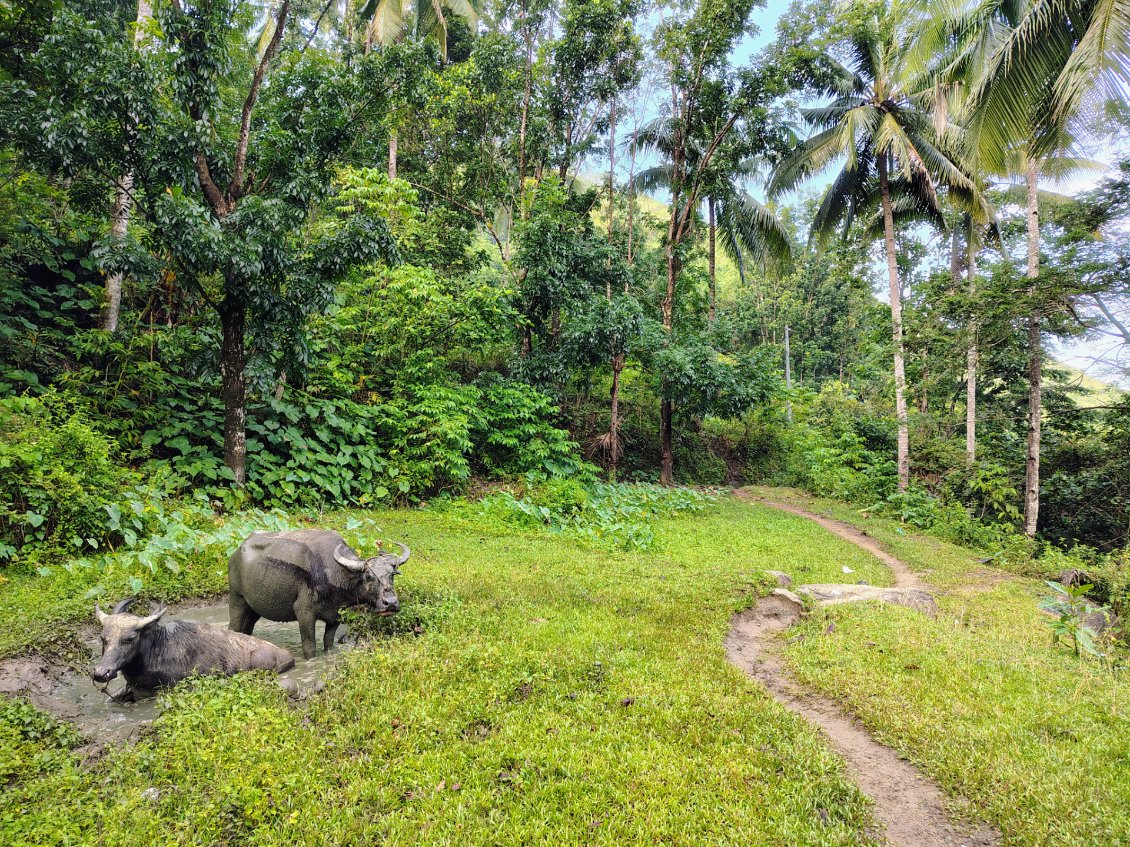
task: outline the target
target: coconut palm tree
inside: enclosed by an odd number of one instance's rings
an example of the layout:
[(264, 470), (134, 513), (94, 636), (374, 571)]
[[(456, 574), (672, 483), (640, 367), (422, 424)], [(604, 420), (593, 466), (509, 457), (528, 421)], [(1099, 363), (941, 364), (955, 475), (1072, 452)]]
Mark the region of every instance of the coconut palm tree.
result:
[[(748, 263), (763, 267), (778, 267), (792, 260), (792, 243), (790, 235), (771, 209), (756, 199), (746, 188), (752, 184), (764, 182), (762, 160), (752, 157), (739, 162), (726, 172), (718, 173), (706, 186), (704, 201), (708, 233), (709, 304), (708, 321), (713, 324), (716, 314), (716, 248), (720, 238), (722, 249), (735, 263), (744, 283)], [(644, 126), (629, 142), (638, 150), (655, 151), (669, 159), (671, 135), (669, 121), (661, 117)], [(642, 170), (634, 177), (633, 186), (638, 191), (658, 191), (670, 187), (673, 171), (669, 162)], [(692, 168), (702, 153), (702, 145), (692, 141), (688, 146), (688, 162)]]
[[(1130, 3), (1118, 0), (1094, 3), (1075, 0), (980, 0), (926, 17), (917, 49), (926, 52), (941, 48), (936, 91), (961, 92), (961, 121), (967, 128), (968, 162), (984, 175), (1023, 179), (1019, 200), (1027, 214), (1027, 295), (1033, 304), (1027, 320), (1029, 385), (1024, 523), (1025, 535), (1033, 538), (1038, 531), (1043, 353), (1039, 301), (1039, 209), (1041, 200), (1040, 177), (1060, 179), (1073, 173), (1102, 166), (1073, 155), (1072, 121), (1093, 106), (1101, 94), (1124, 97), (1128, 78), (1127, 35), (1130, 30)], [(974, 353), (969, 353), (970, 370), (975, 366)]]
[(895, 405), (898, 424), (897, 453), (898, 487), (901, 492), (909, 485), (909, 439), (900, 288), (895, 247), (895, 220), (899, 213), (925, 215), (941, 223), (938, 188), (944, 186), (955, 200), (973, 206), (976, 202), (977, 186), (958, 163), (959, 156), (947, 138), (935, 130), (933, 115), (924, 108), (918, 85), (922, 69), (914, 63), (902, 10), (879, 3), (859, 23), (845, 42), (852, 58), (850, 69), (829, 56), (826, 60), (835, 73), (823, 92), (832, 99), (826, 105), (801, 111), (814, 134), (798, 145), (775, 171), (770, 186), (770, 195), (782, 194), (842, 160), (843, 165), (825, 194), (812, 225), (812, 238), (825, 238), (841, 227), (845, 233), (861, 210), (880, 209), (889, 286), (894, 356)]

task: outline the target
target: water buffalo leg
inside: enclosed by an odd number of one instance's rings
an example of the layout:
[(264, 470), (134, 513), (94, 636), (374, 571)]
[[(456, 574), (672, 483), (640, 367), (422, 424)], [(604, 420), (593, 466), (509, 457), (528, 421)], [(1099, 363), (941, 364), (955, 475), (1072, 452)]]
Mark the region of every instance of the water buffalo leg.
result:
[(306, 660), (313, 658), (316, 652), (316, 620), (312, 612), (307, 612), (296, 610), (296, 616), (298, 621), (303, 655)]
[(323, 638), (323, 651), (329, 651), (333, 648), (336, 634), (339, 624), (326, 622)]
[(253, 611), (246, 601), (243, 596), (234, 591), (229, 596), (229, 629), (238, 632), (251, 635), (255, 625), (261, 616)]

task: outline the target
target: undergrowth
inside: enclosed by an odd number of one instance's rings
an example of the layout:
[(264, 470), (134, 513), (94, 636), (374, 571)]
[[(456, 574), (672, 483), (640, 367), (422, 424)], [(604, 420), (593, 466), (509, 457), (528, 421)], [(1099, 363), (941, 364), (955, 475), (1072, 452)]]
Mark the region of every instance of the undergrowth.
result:
[(646, 484), (585, 484), (572, 480), (553, 480), (518, 494), (503, 490), (485, 497), (473, 508), (472, 514), (486, 524), (500, 527), (539, 530), (585, 540), (605, 548), (619, 550), (648, 550), (656, 541), (653, 522), (659, 518), (685, 513), (700, 513), (716, 501), (716, 497), (686, 488), (672, 488)]

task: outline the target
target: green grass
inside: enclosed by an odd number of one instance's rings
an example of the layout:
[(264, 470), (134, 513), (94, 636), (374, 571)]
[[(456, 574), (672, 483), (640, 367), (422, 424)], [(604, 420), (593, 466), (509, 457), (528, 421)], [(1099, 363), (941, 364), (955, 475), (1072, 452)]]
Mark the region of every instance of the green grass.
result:
[[(426, 510), (377, 513), (384, 532), (411, 545), (414, 556), (398, 582), (405, 606), (428, 623), (423, 634), (388, 638), (348, 654), (323, 692), (295, 706), (265, 679), (205, 680), (179, 687), (167, 696), (168, 708), (151, 734), (86, 766), (50, 739), (33, 742), (40, 765), (13, 769), (19, 776), (0, 797), (0, 844), (643, 844), (869, 845), (867, 804), (812, 730), (778, 705), (724, 659), (722, 641), (731, 612), (749, 603), (764, 567), (782, 568), (810, 581), (832, 579), (845, 563), (882, 573), (864, 557), (805, 521), (725, 499), (702, 513), (656, 521), (656, 545), (649, 553), (614, 554), (557, 538), (507, 533)], [(18, 626), (25, 613), (6, 599), (8, 591), (31, 599), (35, 576), (0, 587), (0, 630)], [(29, 740), (10, 728), (0, 735), (0, 763), (17, 752), (26, 759)], [(186, 583), (212, 583), (207, 571), (187, 570)], [(49, 597), (67, 593), (55, 584)]]
[(862, 526), (886, 548), (946, 593), (939, 598), (941, 613), (934, 621), (901, 608), (872, 605), (837, 607), (813, 615), (798, 630), (806, 638), (789, 644), (783, 653), (802, 682), (846, 703), (883, 742), (892, 745), (953, 793), (967, 796), (980, 814), (1000, 826), (1007, 844), (1096, 846), (1130, 844), (1130, 679), (1124, 671), (1112, 676), (1093, 661), (1077, 658), (1065, 648), (1051, 646), (1047, 618), (1036, 610), (1043, 584), (984, 568), (970, 551), (908, 532), (894, 521), (862, 517), (849, 506), (777, 490), (753, 490)]
[[(66, 739), (19, 710), (0, 713), (1, 844), (654, 844), (869, 845), (867, 804), (814, 732), (726, 662), (721, 645), (731, 612), (750, 603), (766, 568), (785, 570), (800, 582), (841, 581), (844, 564), (875, 585), (891, 582), (873, 558), (799, 517), (724, 498), (701, 513), (657, 520), (655, 545), (646, 553), (612, 553), (557, 536), (509, 531), (463, 516), (420, 510), (375, 513), (386, 534), (406, 541), (415, 552), (398, 584), (405, 607), (393, 631), (422, 620), (425, 632), (384, 638), (346, 655), (324, 692), (295, 705), (266, 679), (203, 680), (175, 688), (156, 727), (139, 742), (84, 766)], [(1035, 606), (1040, 584), (983, 568), (969, 551), (910, 533), (893, 521), (862, 517), (850, 507), (775, 489), (769, 493), (858, 524), (944, 592), (936, 621), (893, 606), (851, 606), (815, 613), (799, 630), (806, 638), (780, 646), (796, 674), (810, 686), (844, 701), (873, 731), (1002, 830), (1006, 845), (1120, 845), (1130, 834), (1130, 684), (1050, 643), (1050, 631)], [(0, 588), (0, 630), (7, 653), (34, 647), (49, 628), (65, 631), (89, 616), (82, 576), (17, 576)], [(216, 590), (220, 562), (207, 559), (154, 586), (163, 597)], [(33, 619), (47, 604), (56, 609), (50, 625)]]

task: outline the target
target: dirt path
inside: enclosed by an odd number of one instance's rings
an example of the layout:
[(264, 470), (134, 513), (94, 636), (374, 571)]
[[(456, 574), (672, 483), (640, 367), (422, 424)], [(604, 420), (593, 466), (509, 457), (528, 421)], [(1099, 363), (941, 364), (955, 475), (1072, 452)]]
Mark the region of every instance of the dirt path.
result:
[(744, 492), (740, 489), (736, 489), (733, 494), (740, 500), (758, 503), (811, 520), (835, 535), (872, 554), (881, 561), (891, 570), (895, 580), (895, 587), (899, 588), (929, 590), (929, 586), (903, 562), (887, 552), (872, 538), (865, 532), (847, 523), (824, 516), (785, 502), (776, 501)]
[[(782, 661), (771, 649), (773, 636), (798, 620), (797, 606), (784, 598), (772, 595), (761, 599), (755, 607), (735, 616), (724, 646), (731, 662), (761, 683), (779, 703), (822, 729), (829, 741), (847, 762), (849, 773), (861, 790), (874, 802), (874, 816), (884, 829), (880, 834), (894, 847), (998, 847), (1001, 835), (992, 828), (952, 822), (945, 812), (946, 798), (939, 787), (891, 749), (875, 741), (864, 727), (834, 701), (809, 693), (790, 678)], [(852, 526), (805, 511), (801, 508), (756, 497), (742, 497), (810, 519), (839, 536), (876, 555), (891, 568), (898, 588), (929, 588), (905, 564), (881, 549), (873, 540)]]

